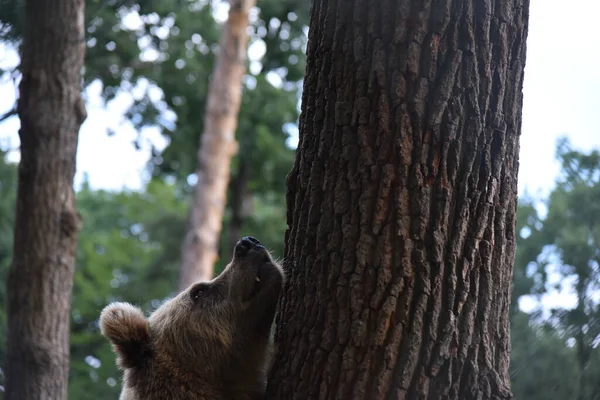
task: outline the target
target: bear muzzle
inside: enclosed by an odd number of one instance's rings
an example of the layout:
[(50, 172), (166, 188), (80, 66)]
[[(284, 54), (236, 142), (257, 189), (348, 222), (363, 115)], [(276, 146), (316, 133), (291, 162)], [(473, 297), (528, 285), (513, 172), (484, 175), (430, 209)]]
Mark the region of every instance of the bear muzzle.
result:
[(250, 252), (266, 253), (266, 250), (262, 244), (255, 238), (250, 236), (247, 236), (240, 239), (236, 244), (234, 250), (235, 257), (239, 257), (249, 255)]
[[(259, 293), (263, 287), (263, 278), (269, 276), (269, 269), (273, 267), (273, 261), (267, 249), (261, 244), (259, 240), (251, 236), (244, 236), (236, 244), (234, 248), (234, 257), (233, 264), (235, 267), (245, 271), (243, 274), (252, 272), (253, 276), (245, 278), (246, 286), (244, 301), (248, 301)], [(251, 280), (253, 284), (250, 284)]]

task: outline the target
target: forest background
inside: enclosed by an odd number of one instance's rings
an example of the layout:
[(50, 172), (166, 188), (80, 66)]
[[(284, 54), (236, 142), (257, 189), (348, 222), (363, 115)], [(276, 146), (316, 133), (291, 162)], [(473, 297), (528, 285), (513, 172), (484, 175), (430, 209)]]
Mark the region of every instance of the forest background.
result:
[[(227, 5), (218, 1), (188, 2), (177, 0), (127, 2), (88, 0), (85, 95), (89, 116), (81, 130), (76, 176), (77, 206), (86, 221), (80, 236), (72, 311), (70, 397), (78, 399), (106, 399), (118, 397), (120, 375), (107, 342), (98, 333), (97, 318), (102, 306), (115, 299), (135, 302), (150, 310), (175, 291), (190, 190), (193, 186), (197, 144), (202, 130), (207, 89), (219, 35), (219, 24), (226, 19)], [(600, 390), (600, 352), (597, 346), (600, 335), (600, 175), (600, 96), (600, 51), (594, 42), (594, 16), (600, 12), (600, 5), (593, 0), (576, 0), (568, 3), (552, 0), (533, 0), (531, 6), (521, 145), (519, 227), (512, 319), (512, 385), (517, 399), (570, 399), (578, 392), (592, 400)], [(218, 271), (229, 256), (233, 241), (243, 234), (255, 234), (278, 255), (282, 255), (285, 224), (285, 178), (293, 161), (307, 37), (308, 2), (299, 0), (261, 0), (251, 19), (249, 61), (237, 134), (241, 150), (234, 160), (221, 241)], [(0, 67), (2, 71), (0, 95), (0, 151), (0, 282), (4, 282), (12, 254), (12, 232), (16, 186), (19, 118), (12, 115), (19, 81), (17, 45), (20, 31), (0, 28)], [(0, 21), (15, 20), (5, 2), (0, 9)], [(5, 338), (5, 313), (0, 307), (0, 340)], [(5, 304), (4, 286), (0, 286), (0, 305)], [(4, 343), (0, 341), (0, 360), (4, 359)]]

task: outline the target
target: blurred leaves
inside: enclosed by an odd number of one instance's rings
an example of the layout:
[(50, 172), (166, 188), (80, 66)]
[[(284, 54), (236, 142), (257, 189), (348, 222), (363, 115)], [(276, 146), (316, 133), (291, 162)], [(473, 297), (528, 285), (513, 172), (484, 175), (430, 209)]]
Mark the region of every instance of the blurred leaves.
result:
[[(543, 319), (538, 315), (527, 316), (513, 307), (513, 349), (512, 354), (513, 382), (516, 398), (553, 399), (600, 399), (600, 350), (598, 346), (600, 339), (600, 243), (600, 152), (594, 150), (586, 154), (573, 149), (567, 139), (560, 139), (557, 145), (557, 158), (561, 164), (561, 170), (555, 186), (546, 201), (536, 205), (532, 199), (526, 198), (521, 200), (518, 209), (518, 237), (514, 279), (513, 303), (526, 294), (540, 295), (563, 290), (570, 294), (575, 301), (575, 307), (562, 306), (551, 310), (549, 318)], [(551, 391), (545, 392), (540, 377), (548, 378)], [(538, 211), (541, 205), (547, 209), (546, 216), (542, 218)]]
[(511, 319), (512, 354), (511, 359), (511, 379), (512, 389), (516, 399), (549, 400), (559, 400), (576, 399), (579, 391), (579, 382), (581, 374), (577, 364), (574, 349), (567, 346), (565, 338), (561, 336), (553, 329), (546, 329), (531, 321), (530, 316), (522, 312), (516, 312)]
[(92, 191), (86, 184), (77, 194), (77, 206), (84, 219), (84, 227), (80, 235), (73, 296), (72, 315), (72, 335), (71, 339), (72, 359), (70, 397), (81, 399), (117, 398), (119, 391), (118, 381), (120, 376), (115, 367), (115, 359), (108, 343), (99, 333), (97, 320), (103, 307), (111, 301), (126, 301), (138, 304), (147, 311), (154, 309), (162, 300), (171, 294), (178, 271), (178, 258), (179, 242), (173, 240), (173, 236), (180, 237), (183, 231), (183, 223), (186, 207), (174, 185), (151, 182), (142, 193), (134, 192), (113, 193), (102, 191)]
[[(13, 232), (17, 185), (17, 169), (15, 165), (4, 163), (5, 153), (0, 149), (0, 282), (6, 282), (8, 270), (12, 261)], [(7, 298), (6, 285), (2, 284), (0, 287), (0, 314), (0, 362), (3, 363), (6, 357), (5, 346), (7, 334), (6, 329), (6, 311), (4, 306)], [(0, 372), (0, 385), (2, 385), (2, 375)], [(0, 371), (2, 368), (2, 364), (0, 364)]]

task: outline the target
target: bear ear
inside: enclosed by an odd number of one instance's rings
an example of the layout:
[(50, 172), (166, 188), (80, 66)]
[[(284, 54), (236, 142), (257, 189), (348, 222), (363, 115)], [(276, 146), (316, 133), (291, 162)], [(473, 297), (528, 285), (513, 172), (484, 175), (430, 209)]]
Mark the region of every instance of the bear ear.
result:
[(100, 316), (100, 326), (102, 334), (110, 340), (118, 357), (118, 363), (120, 367), (127, 368), (140, 367), (149, 359), (152, 353), (150, 331), (150, 326), (142, 311), (138, 308), (128, 303), (116, 302), (105, 307)]

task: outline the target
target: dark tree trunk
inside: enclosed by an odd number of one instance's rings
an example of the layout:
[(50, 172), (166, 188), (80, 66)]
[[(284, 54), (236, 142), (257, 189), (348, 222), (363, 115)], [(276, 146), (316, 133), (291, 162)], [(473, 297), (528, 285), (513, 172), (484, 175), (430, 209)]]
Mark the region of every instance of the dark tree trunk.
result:
[(521, 127), (522, 89), (529, 0), (314, 0), (312, 11), (300, 126), (300, 140), (294, 166), (288, 178), (288, 226), (284, 264), (288, 278), (280, 304), (276, 338), (278, 351), (268, 388), (268, 399), (509, 399), (509, 309), (514, 252), (519, 138)]
[(251, 148), (243, 147), (239, 159), (239, 167), (236, 176), (232, 179), (231, 186), (231, 200), (230, 204), (231, 214), (231, 218), (229, 226), (228, 243), (226, 252), (230, 252), (235, 246), (240, 237), (245, 218), (244, 207), (248, 189), (248, 183), (250, 179), (251, 160), (250, 155)]
[(25, 19), (26, 25), (22, 49), (20, 94), (18, 109), (21, 122), (21, 159), (18, 172), (18, 188), (13, 252), (14, 256), (8, 278), (8, 328), (5, 396), (7, 400), (45, 400), (66, 399), (69, 367), (69, 343), (70, 307), (77, 238), (81, 223), (80, 217), (75, 208), (73, 186), (79, 129), (86, 116), (85, 106), (81, 97), (81, 75), (85, 51), (84, 32), (84, 0), (26, 0), (25, 5)]
[(255, 147), (256, 137), (255, 132), (248, 130), (240, 134), (240, 151), (238, 157), (239, 164), (237, 173), (231, 182), (231, 197), (230, 202), (231, 218), (229, 226), (228, 244), (226, 249), (226, 253), (230, 252), (242, 235), (242, 228), (248, 215), (248, 200), (251, 195), (248, 187), (252, 174), (253, 159), (252, 155)]

